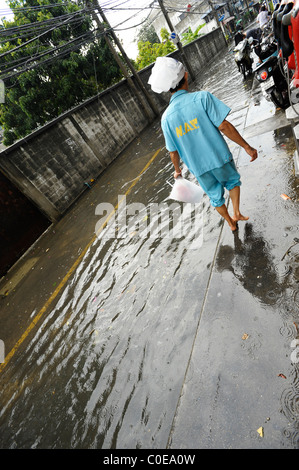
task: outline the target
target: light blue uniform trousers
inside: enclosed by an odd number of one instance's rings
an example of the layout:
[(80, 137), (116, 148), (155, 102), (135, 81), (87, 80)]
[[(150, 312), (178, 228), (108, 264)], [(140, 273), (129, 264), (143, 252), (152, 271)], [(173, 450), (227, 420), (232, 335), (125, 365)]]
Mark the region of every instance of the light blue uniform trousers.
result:
[(208, 196), (213, 207), (218, 207), (222, 206), (225, 202), (224, 195), (225, 188), (229, 191), (235, 187), (241, 185), (240, 176), (236, 168), (234, 161), (230, 161), (222, 166), (222, 167), (211, 170), (201, 175), (196, 177), (200, 185), (204, 191)]

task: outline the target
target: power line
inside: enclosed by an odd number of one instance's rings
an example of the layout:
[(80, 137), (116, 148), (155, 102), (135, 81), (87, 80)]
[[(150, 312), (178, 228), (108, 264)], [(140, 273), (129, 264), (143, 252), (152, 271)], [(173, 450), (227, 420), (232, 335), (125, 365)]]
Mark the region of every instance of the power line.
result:
[[(50, 19), (43, 22), (39, 22), (31, 23), (17, 27), (8, 28), (3, 31), (0, 31), (0, 40), (4, 35), (5, 39), (1, 42), (11, 42), (20, 39), (27, 38), (34, 36), (31, 40), (24, 43), (20, 45), (16, 48), (10, 50), (1, 55), (0, 53), (0, 58), (13, 52), (18, 48), (20, 48), (29, 43), (34, 41), (38, 39), (43, 35), (53, 30), (53, 28), (49, 29), (45, 29), (49, 24), (53, 24), (57, 27), (61, 26), (61, 21), (65, 18), (70, 18), (68, 25), (75, 22), (83, 22), (85, 17), (75, 18), (74, 19), (74, 15), (77, 15), (78, 11), (77, 12)], [(123, 24), (129, 21), (140, 13), (144, 9), (139, 8), (137, 12), (128, 18), (121, 22), (113, 28), (106, 29), (107, 33), (110, 30), (121, 31), (129, 29), (133, 29), (143, 24), (147, 21), (147, 18), (136, 24), (127, 28), (118, 28)], [(127, 1), (119, 3), (119, 0), (116, 6), (123, 5), (131, 0), (127, 0)], [(21, 34), (25, 31), (26, 33), (29, 28), (30, 30), (30, 34)], [(86, 13), (90, 13), (91, 9), (85, 8)], [(16, 36), (17, 33), (21, 33), (20, 35)], [(41, 33), (36, 36), (39, 31)]]
[[(10, 36), (21, 32), (30, 29), (33, 36), (34, 32), (34, 28), (32, 31), (32, 27), (37, 29), (41, 29), (45, 26), (53, 22), (56, 23), (64, 18), (73, 17), (77, 12), (56, 17), (40, 22), (30, 23), (22, 25), (15, 27), (10, 27), (6, 28), (0, 32), (0, 38), (3, 36)], [(127, 18), (116, 26), (116, 28), (126, 22), (129, 21), (140, 13), (144, 8), (138, 8), (133, 10), (139, 10), (135, 14)], [(119, 0), (118, 4), (112, 8), (116, 8), (115, 12), (119, 10), (116, 7), (119, 5), (123, 5), (132, 0), (127, 0), (124, 2), (119, 3)], [(85, 8), (86, 13), (91, 13), (92, 9)], [(25, 36), (18, 36), (13, 39), (19, 39)], [(134, 28), (140, 24), (129, 27)], [(48, 6), (47, 4), (42, 8), (47, 8)], [(81, 19), (73, 20), (74, 21), (78, 21)], [(66, 5), (65, 3), (61, 5)], [(109, 11), (111, 9), (106, 9)], [(129, 10), (128, 8), (124, 10)], [(143, 22), (139, 23), (142, 24)]]
[(8, 34), (12, 32), (13, 33), (16, 31), (18, 31), (31, 28), (33, 25), (33, 27), (41, 25), (48, 24), (52, 22), (57, 21), (57, 19), (63, 20), (69, 17), (73, 17), (73, 16), (75, 12), (71, 12), (73, 13), (68, 13), (64, 15), (55, 16), (46, 20), (34, 22), (27, 23), (22, 25), (14, 26), (7, 25), (9, 26), (0, 30), (0, 36)]
[(46, 9), (64, 6), (68, 6), (71, 4), (75, 4), (72, 2), (67, 2), (65, 3), (59, 3), (43, 5), (38, 5), (34, 6), (34, 5), (26, 7), (9, 7), (9, 9), (8, 10), (1, 10), (0, 8), (0, 14), (2, 14), (3, 12), (8, 12), (12, 11), (14, 13), (28, 11), (33, 10), (37, 10)]
[[(27, 38), (28, 39), (33, 36), (35, 36), (39, 33), (48, 30), (49, 26), (54, 24), (59, 27), (59, 25), (62, 22), (55, 17), (55, 21), (46, 20), (45, 22), (41, 22), (41, 24), (35, 23), (31, 23), (22, 27), (22, 29), (7, 30), (3, 32), (0, 31), (0, 44), (10, 42), (10, 43), (19, 39)], [(77, 18), (72, 18), (67, 24), (68, 26), (71, 25), (75, 26), (83, 23), (88, 17), (88, 15)]]
[[(42, 29), (43, 25), (46, 25), (52, 22), (56, 22), (61, 19), (69, 17), (73, 17), (74, 13), (70, 13), (59, 17), (55, 17), (51, 19), (46, 20), (42, 22), (29, 23), (15, 27), (10, 27), (6, 28), (0, 32), (0, 36), (8, 36), (22, 32), (32, 28), (33, 27), (37, 29)], [(123, 2), (119, 2), (119, 0), (114, 0), (118, 3), (117, 4), (102, 11), (119, 11), (123, 10), (127, 11), (132, 10), (137, 10), (137, 13), (131, 16), (120, 23), (113, 28), (117, 28), (124, 23), (129, 21), (136, 16), (145, 9), (153, 9), (149, 6), (140, 8), (119, 8), (118, 9), (119, 5), (124, 5), (132, 0), (127, 0)], [(49, 5), (43, 5), (35, 8), (42, 9), (47, 9)], [(51, 6), (63, 5), (68, 5), (68, 3), (61, 4), (51, 4)], [(132, 29), (144, 23), (142, 22), (136, 25), (131, 26)], [(110, 5), (115, 2), (106, 2), (105, 6), (106, 5)], [(92, 11), (86, 7), (85, 12), (90, 12)], [(28, 8), (33, 9), (36, 7), (28, 7)], [(18, 36), (18, 39), (25, 36)], [(23, 10), (23, 8), (19, 8), (18, 10)], [(32, 36), (34, 32), (32, 29)]]
[[(2, 73), (2, 80), (17, 76), (26, 71), (31, 70), (36, 67), (47, 64), (53, 60), (64, 57), (73, 51), (77, 50), (88, 42), (94, 41), (95, 37), (93, 33), (97, 32), (97, 37), (100, 37), (113, 29), (111, 28), (106, 28), (105, 32), (96, 30), (90, 31), (83, 35), (54, 48), (49, 49), (38, 54), (36, 54), (29, 58), (25, 57), (10, 62), (4, 65), (4, 76)], [(49, 29), (47, 29), (40, 34), (20, 45), (0, 55), (1, 58), (12, 53), (34, 41), (40, 39), (40, 37), (66, 24), (70, 24), (70, 18), (72, 18), (80, 13), (89, 12), (93, 11), (93, 9), (86, 8), (83, 10), (79, 10), (70, 15), (63, 15), (64, 21), (55, 22), (54, 26)], [(54, 56), (43, 61), (36, 62), (40, 58), (44, 57), (47, 55), (52, 55)], [(56, 52), (66, 47), (66, 50), (57, 54)], [(35, 62), (33, 65), (27, 66), (30, 62)], [(20, 70), (16, 70), (16, 68), (23, 68)], [(59, 21), (61, 17), (56, 17)], [(7, 73), (12, 71), (15, 71), (9, 74)], [(78, 42), (81, 37), (83, 39)], [(16, 32), (15, 28), (13, 32)], [(24, 65), (26, 66), (24, 70)], [(68, 46), (72, 45), (72, 47)]]
[[(124, 21), (113, 27), (110, 28), (115, 31), (119, 31), (136, 28), (138, 26), (145, 23), (148, 19), (149, 16), (152, 11), (152, 9), (153, 8), (147, 7), (150, 8), (150, 11), (147, 16), (146, 19), (141, 20), (141, 22), (135, 25), (127, 27), (128, 28), (120, 28), (118, 27), (125, 23), (136, 17), (136, 16), (140, 14), (140, 12), (144, 10), (144, 8), (139, 8), (137, 12), (128, 18), (127, 17)], [(114, 10), (117, 11), (119, 10)], [(129, 10), (131, 10), (130, 8)]]
[[(47, 63), (71, 52), (76, 48), (76, 50), (84, 44), (84, 41), (89, 42), (95, 38), (91, 35), (97, 30), (97, 38), (110, 32), (130, 29), (134, 29), (138, 26), (147, 22), (154, 9), (153, 2), (141, 8), (126, 8), (126, 10), (136, 10), (138, 11), (113, 27), (110, 27), (101, 32), (97, 29), (93, 31), (89, 31), (85, 34), (59, 45), (35, 54), (31, 58), (25, 57), (11, 61), (3, 65), (5, 75), (2, 77), (5, 79), (15, 76), (40, 65)], [(23, 38), (27, 35), (22, 35), (28, 28), (32, 28), (31, 35), (36, 34), (39, 30), (39, 34), (16, 47), (0, 55), (0, 58), (6, 56), (15, 52), (21, 48), (39, 39), (43, 36), (51, 32), (55, 29), (76, 22), (84, 21), (94, 9), (92, 8), (85, 8), (74, 12), (49, 19), (42, 22), (30, 23), (26, 25), (22, 25), (18, 27), (8, 28), (0, 32), (0, 36), (8, 34), (10, 30), (12, 35), (21, 33), (21, 36), (8, 39), (5, 42)], [(118, 10), (124, 10), (123, 6), (131, 0), (121, 1), (115, 0), (113, 1), (104, 2), (107, 11), (113, 12)], [(145, 9), (151, 9), (147, 17), (137, 24), (124, 28), (120, 28), (120, 26), (136, 17)], [(35, 61), (34, 65), (20, 71), (15, 69)], [(65, 3), (61, 4), (51, 4), (52, 7), (57, 6), (66, 6), (70, 3)], [(47, 55), (54, 56), (43, 61), (37, 61)], [(151, 24), (160, 13), (160, 7), (155, 18), (149, 20)], [(66, 47), (66, 50), (58, 54), (56, 53)], [(82, 15), (82, 13), (86, 15), (82, 17), (76, 18), (79, 14)], [(7, 73), (14, 70), (15, 73), (7, 75)], [(44, 5), (39, 7), (47, 8), (50, 5)], [(78, 42), (79, 37), (83, 38), (81, 42)], [(47, 28), (51, 25), (50, 29)], [(39, 45), (36, 47), (39, 49)]]
[[(16, 51), (21, 48), (38, 39), (42, 37), (42, 36), (51, 32), (58, 27), (55, 24), (53, 27), (41, 33), (37, 36), (32, 38), (16, 47), (4, 53), (0, 54), (0, 58), (1, 58), (11, 53)], [(84, 11), (86, 10), (79, 10), (74, 13), (74, 16)], [(62, 26), (67, 23), (68, 19), (63, 21), (60, 24), (60, 26)]]
[[(52, 57), (40, 62), (32, 64), (31, 66), (27, 66), (25, 70), (20, 70), (6, 76), (1, 77), (3, 81), (4, 80), (10, 79), (14, 77), (18, 76), (25, 72), (32, 70), (35, 68), (40, 67), (44, 65), (46, 65), (50, 63), (54, 60), (60, 59), (79, 49), (82, 45), (86, 45), (86, 39), (85, 39), (80, 42), (79, 43), (74, 45), (66, 51), (61, 52), (55, 55), (55, 57)], [(56, 48), (54, 52), (58, 50), (60, 48)], [(93, 41), (93, 39), (90, 40)]]
[(98, 30), (89, 31), (65, 43), (54, 48), (48, 49), (47, 50), (29, 57), (23, 57), (15, 60), (3, 65), (4, 71), (6, 73), (16, 69), (16, 67), (21, 67), (26, 64), (26, 65), (39, 59), (47, 55), (52, 54), (59, 50), (77, 42), (76, 46), (77, 45), (81, 45), (94, 40), (94, 32)]

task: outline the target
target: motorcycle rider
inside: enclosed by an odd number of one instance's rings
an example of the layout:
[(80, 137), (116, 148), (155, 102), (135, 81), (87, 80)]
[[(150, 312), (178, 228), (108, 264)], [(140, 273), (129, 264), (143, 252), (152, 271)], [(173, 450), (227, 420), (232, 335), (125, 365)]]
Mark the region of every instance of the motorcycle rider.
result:
[(259, 63), (262, 63), (262, 59), (261, 54), (262, 54), (262, 50), (260, 42), (262, 34), (262, 30), (259, 28), (255, 28), (246, 32), (246, 36), (250, 45), (253, 45), (254, 51), (258, 57), (259, 59)]
[(257, 21), (259, 22), (259, 26), (262, 30), (268, 22), (271, 16), (271, 13), (267, 10), (265, 6), (263, 5), (257, 17)]
[(262, 30), (259, 28), (253, 28), (246, 32), (246, 36), (248, 40), (251, 36), (254, 40), (260, 41), (262, 36)]
[(235, 42), (235, 46), (236, 46), (247, 36), (240, 30), (238, 30), (234, 38)]
[[(244, 71), (242, 73), (246, 73), (246, 71), (249, 71), (249, 73), (252, 73), (252, 62), (253, 62), (250, 56), (251, 48), (245, 33), (240, 32), (240, 36), (236, 40), (236, 36), (234, 41), (238, 43), (237, 44), (234, 49), (235, 55), (235, 60), (238, 67), (239, 72), (241, 72), (242, 70), (242, 65), (245, 66), (245, 72)], [(245, 74), (244, 77), (245, 79)]]

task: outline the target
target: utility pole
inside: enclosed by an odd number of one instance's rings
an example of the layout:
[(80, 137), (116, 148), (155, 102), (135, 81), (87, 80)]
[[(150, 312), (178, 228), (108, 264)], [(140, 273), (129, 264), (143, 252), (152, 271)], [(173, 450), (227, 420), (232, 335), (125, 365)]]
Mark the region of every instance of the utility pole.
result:
[[(177, 46), (182, 56), (183, 61), (189, 73), (192, 80), (193, 81), (195, 80), (195, 76), (193, 71), (187, 58), (183, 49), (182, 45), (180, 41), (178, 41)], [(168, 14), (165, 8), (162, 0), (158, 0), (161, 10), (169, 27), (171, 32), (174, 32), (174, 28), (172, 24)]]
[(217, 12), (214, 7), (214, 5), (212, 1), (213, 0), (209, 0), (208, 2), (212, 10), (215, 21), (216, 19), (217, 27), (220, 27), (220, 23)]
[(218, 14), (215, 8), (212, 0), (209, 0), (208, 3), (210, 6), (212, 10), (215, 21), (216, 19), (217, 27), (220, 27), (224, 37), (225, 39), (225, 33), (223, 24), (219, 20)]
[[(92, 6), (98, 11), (102, 18), (104, 22), (108, 27), (111, 35), (114, 41), (121, 53), (126, 63), (131, 71), (147, 101), (155, 115), (159, 116), (159, 111), (152, 97), (148, 91), (145, 87), (139, 75), (136, 71), (123, 48), (121, 43), (114, 32), (110, 25), (108, 20), (97, 0), (92, 0)], [(94, 10), (93, 11), (93, 16), (98, 25), (104, 32), (104, 36), (107, 43), (117, 62), (120, 67), (122, 72), (128, 81), (131, 87), (133, 83), (136, 94), (136, 88), (134, 83), (129, 76), (125, 67), (121, 61), (106, 33), (104, 28)], [(140, 100), (140, 95), (138, 91), (137, 92)], [(90, 1), (87, 2), (90, 4)]]

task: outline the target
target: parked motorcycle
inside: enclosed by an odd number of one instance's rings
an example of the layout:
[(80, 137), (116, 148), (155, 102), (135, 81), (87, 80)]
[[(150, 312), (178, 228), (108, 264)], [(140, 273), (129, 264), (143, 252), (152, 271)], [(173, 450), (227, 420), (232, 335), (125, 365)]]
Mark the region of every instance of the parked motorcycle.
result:
[(266, 99), (273, 102), (276, 106), (282, 108), (280, 109), (285, 109), (290, 106), (288, 88), (288, 86), (282, 66), (280, 58), (276, 55), (271, 55), (260, 65), (255, 69), (255, 76), (261, 85), (262, 92)]
[(273, 54), (277, 53), (277, 41), (272, 39), (270, 41), (269, 36), (265, 37), (261, 37), (261, 39), (254, 39), (253, 37), (249, 37), (248, 41), (251, 46), (252, 46), (255, 53), (259, 58), (261, 62), (272, 55)]
[(254, 71), (256, 78), (261, 85), (262, 91), (267, 100), (271, 101), (278, 107), (285, 109), (290, 106), (289, 93), (289, 88), (286, 69), (289, 65), (284, 63), (284, 57), (290, 55), (293, 51), (291, 42), (287, 30), (282, 23), (282, 19), (285, 14), (290, 12), (292, 7), (288, 4), (282, 5), (277, 5), (272, 17), (273, 31), (274, 40), (263, 49), (262, 47), (256, 51), (262, 63)]
[(250, 55), (251, 50), (250, 45), (247, 38), (244, 38), (243, 40), (239, 42), (237, 46), (234, 49), (234, 56), (239, 72), (241, 72), (245, 80), (247, 73), (252, 75), (252, 68), (253, 60)]
[(253, 45), (254, 51), (261, 61), (263, 61), (272, 55), (277, 55), (277, 44), (274, 40), (272, 43), (268, 44), (257, 42), (258, 43), (253, 42)]

